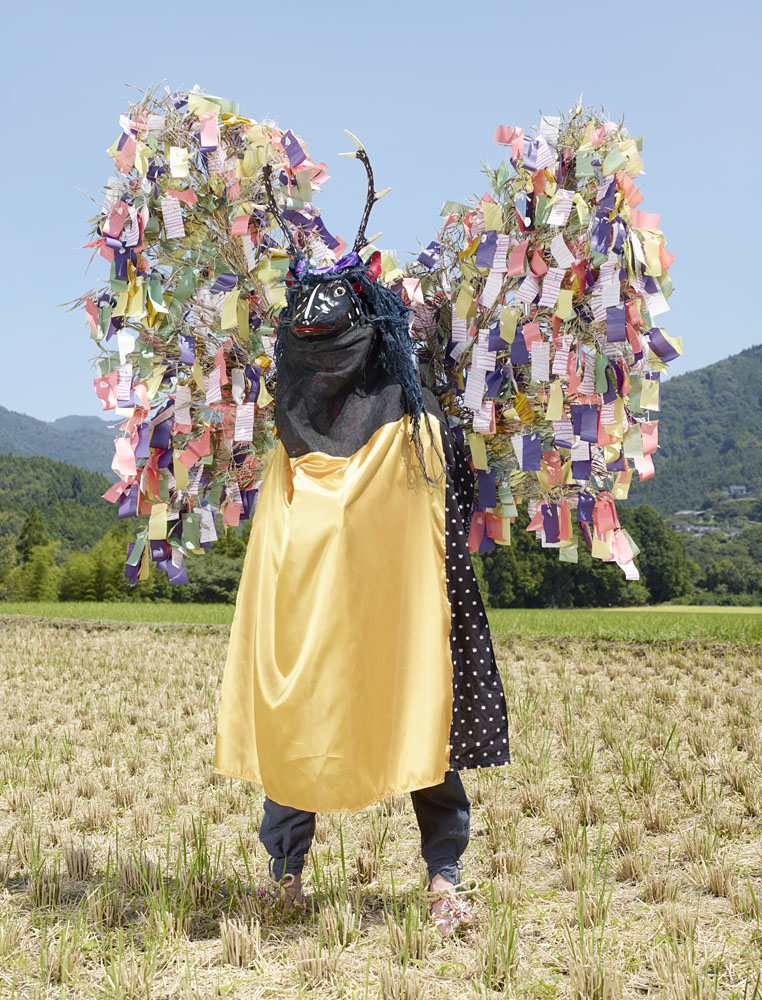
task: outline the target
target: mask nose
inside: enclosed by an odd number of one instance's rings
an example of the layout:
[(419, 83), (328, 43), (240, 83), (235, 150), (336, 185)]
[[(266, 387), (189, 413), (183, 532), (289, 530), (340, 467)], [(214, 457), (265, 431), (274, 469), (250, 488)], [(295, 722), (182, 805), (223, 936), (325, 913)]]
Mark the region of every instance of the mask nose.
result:
[(308, 297), (303, 310), (303, 319), (305, 324), (309, 324), (316, 320), (320, 315), (321, 311), (321, 299), (316, 306), (315, 303), (320, 287), (316, 285)]

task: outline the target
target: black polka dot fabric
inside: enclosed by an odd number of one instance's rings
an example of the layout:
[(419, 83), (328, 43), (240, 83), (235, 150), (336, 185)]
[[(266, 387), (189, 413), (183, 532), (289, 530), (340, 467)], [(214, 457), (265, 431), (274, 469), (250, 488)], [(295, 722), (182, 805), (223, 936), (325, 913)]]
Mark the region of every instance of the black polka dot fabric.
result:
[(471, 518), (474, 483), (473, 474), (462, 449), (447, 428), (442, 427), (442, 439), (448, 474), (446, 498), (446, 574), (451, 613), (450, 645), (453, 665), (453, 717), (450, 741), (451, 745), (450, 766), (452, 770), (494, 766), (510, 763), (508, 724), (505, 698), (494, 655), (488, 622), (468, 550), (468, 536)]

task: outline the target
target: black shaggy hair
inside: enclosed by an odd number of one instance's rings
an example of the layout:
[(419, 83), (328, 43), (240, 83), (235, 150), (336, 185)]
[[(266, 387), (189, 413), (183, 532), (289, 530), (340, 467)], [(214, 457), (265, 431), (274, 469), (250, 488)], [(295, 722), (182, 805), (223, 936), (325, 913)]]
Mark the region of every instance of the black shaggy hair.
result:
[[(303, 257), (293, 258), (289, 269), (290, 284), (285, 308), (280, 312), (275, 350), (276, 368), (283, 349), (282, 331), (290, 323), (299, 293), (315, 285), (340, 279), (344, 282), (362, 318), (377, 327), (380, 335), (380, 356), (384, 369), (401, 386), (405, 412), (412, 418), (411, 439), (425, 479), (430, 483), (438, 483), (444, 469), (444, 459), (433, 445), (440, 462), (440, 474), (432, 478), (427, 471), (420, 433), (421, 417), (432, 431), (416, 370), (409, 328), (410, 310), (393, 290), (377, 281), (367, 265), (363, 264), (331, 272), (315, 272), (304, 266), (300, 275), (296, 275), (296, 265)], [(359, 284), (359, 293), (354, 289)]]

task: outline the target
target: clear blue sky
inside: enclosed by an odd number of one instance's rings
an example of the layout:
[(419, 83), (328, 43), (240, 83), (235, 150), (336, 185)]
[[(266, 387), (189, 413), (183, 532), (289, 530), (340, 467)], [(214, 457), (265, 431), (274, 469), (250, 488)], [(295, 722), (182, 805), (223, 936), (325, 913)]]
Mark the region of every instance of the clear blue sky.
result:
[(105, 150), (117, 137), (130, 83), (142, 89), (162, 81), (177, 89), (198, 85), (237, 102), (248, 117), (273, 119), (306, 139), (313, 157), (327, 162), (333, 173), (320, 200), (327, 226), (346, 239), (353, 237), (364, 200), (364, 177), (356, 162), (335, 156), (350, 147), (344, 127), (359, 135), (370, 153), (379, 187), (394, 189), (375, 209), (369, 232), (384, 231), (380, 244), (404, 255), (435, 235), (442, 202), (484, 192), (479, 161), (499, 162), (502, 149), (491, 141), (497, 124), (533, 125), (545, 113), (568, 109), (582, 93), (584, 103), (604, 106), (614, 120), (623, 115), (632, 134), (643, 136), (646, 174), (639, 178), (646, 210), (660, 212), (669, 250), (677, 254), (671, 311), (663, 317), (666, 332), (683, 338), (684, 356), (670, 367), (674, 374), (706, 365), (762, 341), (757, 321), (760, 132), (759, 7), (751, 2), (721, 4), (666, 0), (624, 4), (472, 2), (349, 2), (271, 4), (186, 2), (137, 6), (87, 2), (14, 4), (5, 15), (4, 80), (2, 259), (5, 277), (0, 405), (48, 420), (71, 413), (100, 413), (88, 361), (94, 353), (83, 315), (58, 308), (107, 273), (99, 257), (85, 274), (90, 251), (80, 249), (94, 207), (79, 189), (98, 198), (111, 169)]

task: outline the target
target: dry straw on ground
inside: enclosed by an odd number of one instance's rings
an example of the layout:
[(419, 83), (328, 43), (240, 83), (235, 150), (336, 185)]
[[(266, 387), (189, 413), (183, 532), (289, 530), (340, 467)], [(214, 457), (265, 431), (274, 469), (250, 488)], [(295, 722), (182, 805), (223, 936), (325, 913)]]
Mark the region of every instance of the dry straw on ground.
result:
[(227, 637), (221, 632), (190, 629), (181, 642), (178, 630), (81, 627), (68, 630), (21, 623), (4, 628), (0, 659), (0, 996), (139, 998), (341, 998), (538, 997), (610, 998), (656, 996), (682, 1000), (762, 997), (762, 754), (762, 654), (759, 648), (516, 639), (497, 645), (511, 721), (513, 765), (465, 775), (473, 803), (472, 843), (464, 860), (479, 901), (479, 922), (463, 939), (442, 942), (426, 922), (417, 830), (407, 796), (385, 801), (357, 815), (320, 817), (307, 882), (322, 908), (309, 922), (289, 922), (262, 905), (248, 888), (263, 883), (267, 862), (257, 837), (262, 791), (212, 776), (216, 704)]

